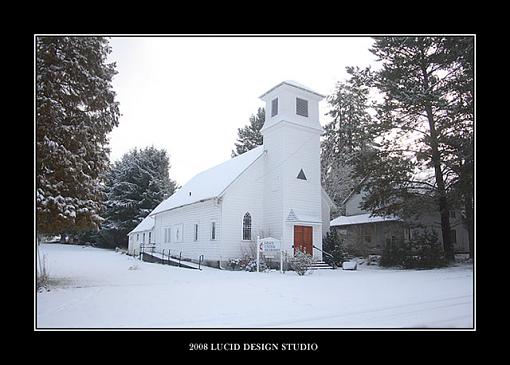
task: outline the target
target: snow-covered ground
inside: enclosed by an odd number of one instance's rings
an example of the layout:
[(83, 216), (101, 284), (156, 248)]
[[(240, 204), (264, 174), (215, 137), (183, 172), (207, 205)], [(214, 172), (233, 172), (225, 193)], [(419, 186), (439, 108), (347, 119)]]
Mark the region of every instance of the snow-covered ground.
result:
[(473, 266), (463, 265), (442, 269), (416, 271), (383, 269), (371, 266), (358, 266), (358, 271), (329, 270), (317, 271), (302, 277), (293, 272), (282, 274), (278, 272), (258, 273), (224, 271), (207, 267), (201, 271), (143, 262), (120, 253), (90, 247), (54, 244), (42, 244), (39, 252), (47, 257), (47, 267), (52, 280), (51, 290), (37, 293), (36, 328), (473, 328)]

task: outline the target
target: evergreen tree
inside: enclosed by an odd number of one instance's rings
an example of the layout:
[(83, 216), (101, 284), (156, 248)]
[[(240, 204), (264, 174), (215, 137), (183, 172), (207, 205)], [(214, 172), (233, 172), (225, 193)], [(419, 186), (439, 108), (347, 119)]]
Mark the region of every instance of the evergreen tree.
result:
[(448, 50), (456, 60), (459, 71), (455, 73), (455, 81), (449, 84), (449, 90), (450, 98), (447, 112), (450, 118), (455, 121), (454, 128), (445, 138), (444, 158), (446, 174), (450, 174), (450, 190), (452, 203), (463, 211), (462, 218), (467, 229), (470, 251), (470, 257), (474, 260), (474, 122), (474, 43), (472, 37), (448, 37), (445, 42)]
[(469, 112), (470, 94), (473, 80), (470, 68), (473, 51), (470, 38), (440, 37), (376, 37), (372, 51), (383, 62), (381, 70), (375, 73), (372, 82), (384, 99), (377, 108), (377, 117), (371, 131), (372, 135), (379, 136), (377, 150), (365, 155), (357, 166), (357, 174), (370, 177), (370, 182), (367, 186), (368, 195), (362, 207), (380, 214), (401, 214), (412, 211), (409, 206), (419, 207), (427, 196), (433, 196), (441, 219), (441, 227), (444, 250), (449, 261), (454, 259), (450, 233), (449, 211), (451, 207), (451, 191), (454, 183), (459, 177), (447, 162), (455, 160), (463, 153), (458, 149), (452, 148), (452, 136), (469, 135), (473, 128), (473, 119)]
[(321, 143), (321, 175), (322, 185), (328, 194), (337, 205), (341, 206), (343, 201), (353, 189), (359, 184), (360, 180), (353, 177), (353, 166), (359, 158), (360, 154), (371, 148), (371, 137), (365, 129), (371, 124), (371, 117), (368, 112), (369, 106), (369, 89), (363, 82), (368, 71), (351, 68), (346, 68), (350, 76), (346, 83), (338, 83), (334, 94), (327, 98), (331, 108), (328, 114), (334, 119), (323, 127), (325, 131)]
[(168, 156), (165, 150), (159, 150), (153, 147), (149, 147), (141, 150), (134, 149), (114, 163), (107, 175), (105, 189), (107, 198), (106, 203), (105, 221), (101, 233), (103, 243), (113, 246), (127, 246), (127, 234), (132, 230), (162, 201), (174, 193), (177, 187), (176, 183), (169, 178), (169, 172), (170, 164)]
[(265, 118), (265, 108), (258, 108), (257, 115), (252, 115), (249, 119), (249, 125), (238, 129), (238, 138), (235, 144), (235, 152), (233, 149), (231, 156), (235, 157), (248, 151), (258, 146), (263, 144), (263, 139), (262, 135), (260, 131), (264, 124)]
[(323, 251), (324, 253), (323, 258), (325, 262), (334, 267), (341, 266), (343, 262), (347, 260), (348, 255), (344, 246), (343, 240), (341, 240), (335, 232), (327, 232), (323, 239)]
[(115, 73), (115, 63), (107, 63), (107, 56), (111, 51), (107, 39), (100, 37), (36, 37), (36, 209), (38, 234), (57, 234), (65, 231), (74, 232), (99, 228), (101, 221), (100, 213), (102, 197), (101, 188), (101, 175), (108, 168), (109, 154), (107, 134), (118, 124), (119, 109), (111, 83)]

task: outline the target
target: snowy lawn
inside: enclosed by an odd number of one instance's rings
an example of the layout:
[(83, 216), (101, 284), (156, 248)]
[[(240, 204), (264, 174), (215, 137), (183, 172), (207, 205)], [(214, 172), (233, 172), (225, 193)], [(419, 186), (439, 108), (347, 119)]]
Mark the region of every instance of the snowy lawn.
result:
[(302, 277), (293, 272), (282, 274), (278, 272), (261, 273), (235, 272), (206, 268), (201, 271), (143, 262), (123, 254), (89, 247), (54, 244), (40, 245), (40, 253), (47, 256), (47, 266), (52, 282), (51, 290), (37, 293), (37, 328), (416, 328), (473, 328), (473, 267), (464, 265), (443, 269), (414, 271), (358, 266), (358, 271), (329, 270), (317, 271)]

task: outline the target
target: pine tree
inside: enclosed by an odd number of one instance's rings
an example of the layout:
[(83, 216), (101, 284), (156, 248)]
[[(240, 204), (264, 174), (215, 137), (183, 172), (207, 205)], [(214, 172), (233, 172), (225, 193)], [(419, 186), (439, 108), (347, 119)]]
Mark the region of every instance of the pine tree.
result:
[(328, 99), (331, 108), (328, 114), (334, 119), (323, 127), (325, 131), (321, 143), (321, 175), (322, 185), (335, 203), (340, 206), (351, 190), (359, 184), (360, 180), (353, 177), (353, 167), (360, 155), (370, 148), (371, 140), (365, 129), (371, 122), (371, 118), (368, 112), (369, 107), (368, 100), (369, 89), (362, 81), (368, 72), (348, 67), (347, 71), (350, 76), (346, 82), (337, 84), (335, 92)]
[(106, 204), (105, 220), (101, 233), (103, 243), (113, 246), (127, 246), (127, 234), (133, 229), (161, 202), (174, 193), (178, 185), (169, 178), (170, 161), (165, 150), (159, 150), (153, 147), (149, 147), (141, 150), (134, 149), (124, 155), (120, 160), (115, 162), (107, 175), (105, 191), (107, 197)]
[(252, 115), (249, 119), (249, 125), (238, 129), (238, 138), (235, 144), (235, 152), (233, 149), (231, 156), (235, 157), (248, 151), (258, 146), (263, 144), (263, 139), (262, 135), (260, 131), (263, 126), (265, 119), (265, 108), (258, 108), (257, 115)]
[(447, 37), (445, 46), (456, 61), (459, 71), (455, 73), (453, 82), (449, 83), (450, 98), (448, 108), (448, 114), (451, 119), (457, 121), (454, 125), (455, 127), (445, 138), (444, 157), (446, 174), (450, 175), (451, 203), (463, 211), (462, 218), (467, 229), (470, 251), (470, 258), (474, 260), (474, 43), (472, 37)]
[(357, 168), (357, 174), (370, 175), (370, 182), (367, 186), (368, 195), (362, 206), (379, 214), (401, 214), (413, 211), (412, 206), (417, 208), (431, 196), (435, 199), (435, 209), (440, 215), (444, 250), (449, 261), (454, 259), (450, 233), (449, 211), (451, 207), (451, 189), (457, 177), (453, 168), (448, 166), (448, 161), (455, 160), (461, 152), (451, 147), (452, 135), (469, 135), (473, 127), (473, 119), (469, 112), (458, 112), (469, 108), (473, 80), (469, 67), (472, 63), (472, 45), (469, 38), (465, 38), (460, 42), (452, 37), (376, 37), (372, 51), (383, 62), (382, 67), (372, 79), (373, 84), (381, 94), (383, 100), (377, 108), (377, 117), (371, 132), (374, 136), (378, 136), (378, 149), (364, 156)]
[(107, 63), (107, 55), (111, 52), (107, 39), (100, 37), (36, 37), (36, 200), (37, 230), (38, 234), (57, 234), (65, 231), (72, 232), (91, 229), (98, 229), (102, 220), (100, 214), (102, 197), (101, 188), (101, 175), (108, 167), (109, 155), (107, 134), (118, 124), (119, 108), (111, 82), (115, 73), (115, 63)]

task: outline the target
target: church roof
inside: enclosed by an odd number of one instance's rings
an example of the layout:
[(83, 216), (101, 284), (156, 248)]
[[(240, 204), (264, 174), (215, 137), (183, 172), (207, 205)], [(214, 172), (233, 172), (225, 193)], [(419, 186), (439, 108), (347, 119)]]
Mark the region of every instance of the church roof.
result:
[(148, 216), (143, 220), (128, 234), (139, 232), (147, 231), (152, 230), (152, 229), (154, 226), (154, 219), (152, 216)]
[(268, 94), (275, 89), (285, 84), (305, 91), (316, 95), (322, 98), (325, 98), (325, 96), (315, 91), (314, 91), (307, 87), (294, 81), (290, 80), (286, 80), (278, 84), (260, 96), (259, 98), (263, 98), (264, 96)]
[(172, 195), (157, 206), (150, 214), (150, 216), (166, 211), (194, 203), (214, 198), (220, 196), (237, 178), (243, 172), (263, 154), (263, 146), (259, 146), (253, 149), (223, 163), (202, 172), (196, 175)]

